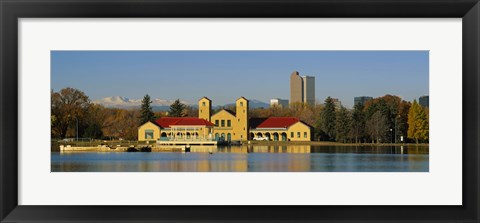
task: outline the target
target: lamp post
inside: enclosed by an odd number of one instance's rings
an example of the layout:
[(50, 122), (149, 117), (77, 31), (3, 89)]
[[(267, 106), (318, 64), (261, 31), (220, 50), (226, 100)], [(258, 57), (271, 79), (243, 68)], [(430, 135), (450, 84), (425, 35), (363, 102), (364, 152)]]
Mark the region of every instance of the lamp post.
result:
[[(393, 138), (393, 129), (390, 129), (390, 131)], [(392, 138), (391, 140), (391, 144), (393, 142)]]
[[(76, 139), (75, 137), (76, 140), (74, 141), (78, 141), (78, 118), (76, 116), (72, 116), (76, 119)], [(66, 116), (69, 117), (73, 117), (70, 115)]]
[(78, 121), (77, 117), (73, 117), (76, 119), (76, 141), (78, 141)]
[(396, 128), (397, 123), (397, 119), (398, 117), (395, 118), (394, 127), (394, 142), (396, 145), (396, 136), (397, 126)]

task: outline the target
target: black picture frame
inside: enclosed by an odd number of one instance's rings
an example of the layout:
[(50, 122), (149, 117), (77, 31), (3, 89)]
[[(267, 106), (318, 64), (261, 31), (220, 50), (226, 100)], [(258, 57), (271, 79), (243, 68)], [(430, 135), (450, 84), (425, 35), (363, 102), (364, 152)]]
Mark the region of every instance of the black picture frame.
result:
[[(0, 65), (1, 69), (0, 84), (1, 111), (0, 116), (0, 222), (191, 222), (385, 222), (479, 222), (479, 166), (480, 162), (478, 138), (479, 117), (478, 100), (479, 92), (480, 26), (480, 6), (477, 0), (256, 0), (145, 0), (141, 1), (129, 0), (110, 1), (106, 0), (0, 0), (0, 32), (1, 40)], [(286, 18), (302, 17), (395, 18), (462, 18), (463, 70), (462, 82), (463, 86), (463, 202), (463, 206), (28, 206), (18, 205), (18, 157), (17, 153), (18, 121), (18, 18), (76, 18), (74, 17), (97, 18), (168, 17), (200, 17), (223, 18), (231, 17)]]

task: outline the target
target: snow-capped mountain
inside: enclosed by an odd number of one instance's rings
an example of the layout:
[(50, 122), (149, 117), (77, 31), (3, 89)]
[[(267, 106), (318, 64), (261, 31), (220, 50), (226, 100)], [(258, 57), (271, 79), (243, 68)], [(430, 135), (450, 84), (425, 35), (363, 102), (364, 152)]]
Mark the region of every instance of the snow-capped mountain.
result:
[[(106, 107), (115, 108), (123, 108), (127, 109), (136, 108), (140, 108), (142, 99), (130, 99), (125, 97), (119, 96), (113, 96), (111, 97), (106, 97), (98, 100), (94, 100), (93, 103), (102, 105)], [(176, 100), (171, 100), (161, 99), (155, 98), (157, 99), (151, 99), (152, 103), (151, 105), (154, 111), (168, 111), (171, 105)], [(268, 108), (270, 104), (254, 99), (250, 99), (249, 102), (250, 108)], [(228, 104), (215, 106), (218, 108), (224, 107), (235, 106), (235, 103), (230, 103)], [(196, 108), (199, 106), (196, 104), (191, 104), (185, 101), (180, 100), (183, 104), (191, 106)]]
[[(130, 99), (125, 97), (119, 96), (114, 96), (112, 97), (106, 97), (98, 100), (94, 100), (93, 103), (102, 105), (106, 107), (121, 108), (129, 108), (140, 107), (141, 105), (142, 99)], [(158, 107), (169, 106), (176, 100), (171, 100), (161, 99), (155, 98), (157, 99), (152, 99), (152, 107)], [(186, 102), (181, 100), (183, 104), (189, 105), (190, 104)]]
[[(268, 108), (270, 105), (267, 103), (254, 99), (249, 99), (249, 107), (253, 109), (254, 108)], [(226, 104), (225, 107), (234, 106), (235, 106), (235, 103), (229, 103), (231, 104)]]

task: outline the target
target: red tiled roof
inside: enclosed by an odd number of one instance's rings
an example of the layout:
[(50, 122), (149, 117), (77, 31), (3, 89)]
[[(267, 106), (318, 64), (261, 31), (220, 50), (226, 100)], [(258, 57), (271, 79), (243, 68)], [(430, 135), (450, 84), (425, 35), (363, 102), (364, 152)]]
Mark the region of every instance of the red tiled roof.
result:
[(169, 128), (172, 126), (184, 125), (187, 126), (214, 126), (214, 124), (204, 119), (197, 118), (191, 117), (163, 117), (158, 119), (154, 122), (162, 128)]
[(256, 128), (287, 128), (292, 125), (301, 121), (297, 118), (293, 117), (271, 117), (269, 118), (268, 118), (259, 124)]

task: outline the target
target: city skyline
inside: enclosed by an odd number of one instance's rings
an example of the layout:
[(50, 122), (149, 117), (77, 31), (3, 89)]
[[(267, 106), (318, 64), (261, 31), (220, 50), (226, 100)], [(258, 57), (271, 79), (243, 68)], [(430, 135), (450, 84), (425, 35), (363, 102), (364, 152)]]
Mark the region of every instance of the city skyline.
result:
[(51, 87), (55, 92), (65, 87), (73, 87), (83, 91), (93, 100), (114, 96), (120, 96), (139, 100), (147, 93), (153, 98), (173, 100), (178, 98), (194, 105), (201, 97), (206, 96), (217, 102), (214, 106), (232, 103), (241, 96), (267, 103), (273, 98), (290, 99), (289, 80), (291, 72), (297, 71), (302, 75), (315, 76), (315, 97), (317, 102), (322, 103), (327, 96), (337, 98), (348, 108), (353, 107), (354, 97), (363, 96), (380, 97), (387, 94), (398, 95), (408, 102), (428, 94), (428, 51), (51, 51), (51, 68), (52, 74)]

